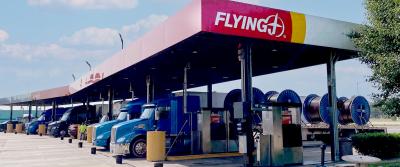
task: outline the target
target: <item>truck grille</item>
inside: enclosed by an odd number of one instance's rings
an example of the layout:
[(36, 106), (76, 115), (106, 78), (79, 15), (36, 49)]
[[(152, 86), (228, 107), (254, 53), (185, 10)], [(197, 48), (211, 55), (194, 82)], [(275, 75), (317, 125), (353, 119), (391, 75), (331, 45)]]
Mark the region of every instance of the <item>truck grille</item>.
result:
[(116, 138), (116, 129), (114, 126), (111, 130), (111, 140), (110, 138), (111, 143), (115, 143), (116, 141), (115, 142)]

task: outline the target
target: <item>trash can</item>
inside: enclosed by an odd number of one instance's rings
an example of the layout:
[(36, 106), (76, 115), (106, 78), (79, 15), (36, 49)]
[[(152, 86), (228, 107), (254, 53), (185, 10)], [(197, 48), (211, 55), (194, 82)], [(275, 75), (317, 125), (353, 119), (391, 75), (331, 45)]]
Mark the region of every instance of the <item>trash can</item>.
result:
[(148, 131), (147, 133), (147, 137), (146, 144), (147, 142), (146, 149), (146, 157), (147, 161), (163, 161), (165, 158), (165, 131)]
[(17, 133), (22, 133), (23, 128), (23, 124), (19, 124), (21, 123), (17, 124), (16, 123), (16, 128), (15, 129)]
[(88, 143), (92, 143), (92, 138), (93, 126), (88, 126), (87, 129), (87, 134), (86, 132), (87, 136), (87, 141)]
[(7, 133), (13, 133), (14, 130), (13, 125), (14, 124), (7, 124), (7, 131), (6, 129)]
[(38, 134), (41, 135), (39, 134), (45, 135), (46, 133), (46, 125), (44, 124), (40, 124), (38, 130)]
[(353, 155), (352, 147), (352, 143), (351, 138), (340, 138), (339, 141), (339, 153), (340, 157), (347, 155)]

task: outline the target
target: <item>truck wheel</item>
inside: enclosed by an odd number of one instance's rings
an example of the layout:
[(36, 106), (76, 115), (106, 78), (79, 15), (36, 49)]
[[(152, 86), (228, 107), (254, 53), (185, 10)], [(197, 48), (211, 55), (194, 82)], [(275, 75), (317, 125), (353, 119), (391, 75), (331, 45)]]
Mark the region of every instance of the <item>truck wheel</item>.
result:
[(144, 158), (146, 155), (146, 140), (142, 138), (140, 138), (136, 140), (130, 145), (130, 152), (132, 156), (140, 158)]

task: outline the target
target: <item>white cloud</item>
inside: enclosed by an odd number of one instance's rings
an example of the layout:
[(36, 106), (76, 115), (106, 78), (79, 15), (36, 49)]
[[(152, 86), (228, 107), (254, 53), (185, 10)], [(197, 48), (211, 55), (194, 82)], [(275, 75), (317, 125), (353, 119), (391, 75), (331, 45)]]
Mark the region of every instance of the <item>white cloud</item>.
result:
[(119, 29), (106, 28), (90, 27), (79, 30), (74, 33), (70, 36), (65, 36), (60, 38), (60, 42), (69, 44), (74, 45), (81, 45), (102, 46), (113, 46), (120, 43), (120, 39), (118, 34), (120, 31), (123, 36), (124, 40), (129, 42), (142, 32), (154, 28), (169, 17), (165, 15), (160, 15), (152, 14), (147, 17), (129, 25), (123, 26)]
[(258, 5), (261, 4), (261, 0), (232, 0), (234, 1), (246, 3), (250, 4), (254, 4)]
[(1, 29), (0, 30), (0, 42), (2, 42), (6, 41), (9, 37), (8, 33), (5, 31)]
[(59, 41), (74, 45), (78, 45), (82, 44), (89, 45), (101, 46), (108, 45), (114, 45), (117, 41), (119, 39), (118, 35), (118, 31), (110, 28), (105, 28), (89, 27), (78, 31), (72, 34), (72, 36), (62, 37)]
[(145, 18), (140, 20), (133, 24), (124, 26), (122, 27), (121, 31), (128, 34), (131, 33), (136, 33), (144, 29), (151, 29), (158, 25), (162, 22), (166, 20), (169, 17), (165, 15), (158, 15), (152, 14)]
[(66, 6), (74, 8), (93, 9), (114, 9), (112, 8), (121, 9), (130, 9), (135, 8), (138, 4), (139, 0), (28, 0), (28, 4), (35, 6)]
[(81, 50), (70, 48), (66, 48), (61, 46), (57, 44), (32, 45), (16, 43), (17, 44), (0, 44), (0, 57), (10, 57), (23, 59), (28, 61), (34, 59), (47, 58), (51, 58), (70, 59), (78, 57), (98, 56), (102, 56), (106, 54), (106, 51), (102, 50)]

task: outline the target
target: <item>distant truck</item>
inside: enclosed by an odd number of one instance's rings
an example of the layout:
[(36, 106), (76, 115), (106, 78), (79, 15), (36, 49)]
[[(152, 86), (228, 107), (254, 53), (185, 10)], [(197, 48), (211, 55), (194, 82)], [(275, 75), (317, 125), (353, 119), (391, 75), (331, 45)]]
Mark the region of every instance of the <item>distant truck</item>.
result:
[[(151, 104), (145, 104), (142, 108), (143, 112), (139, 118), (123, 122), (113, 126), (111, 131), (110, 152), (116, 155), (126, 155), (128, 154), (135, 157), (146, 157), (146, 135), (147, 131), (152, 131), (157, 130), (166, 132), (166, 147), (170, 148), (171, 154), (186, 153), (190, 150), (190, 133), (197, 130), (197, 112), (200, 111), (200, 96), (193, 96), (189, 95), (187, 98), (187, 113), (184, 113), (183, 108), (183, 97), (172, 96), (168, 98), (156, 100)], [(175, 142), (172, 148), (173, 141)]]
[(94, 125), (92, 135), (93, 141), (93, 145), (97, 146), (104, 147), (108, 149), (110, 145), (111, 128), (115, 125), (122, 122), (133, 119), (139, 118), (141, 114), (141, 108), (144, 103), (144, 101), (139, 99), (128, 102), (120, 108), (120, 112), (118, 116), (115, 120), (108, 121)]
[(60, 119), (59, 121), (53, 122), (48, 125), (47, 131), (49, 135), (56, 137), (58, 137), (62, 135), (67, 136), (68, 134), (68, 127), (72, 124), (81, 124), (85, 122), (90, 123), (95, 123), (99, 121), (99, 119), (96, 113), (95, 107), (90, 105), (88, 106), (78, 106), (68, 109), (63, 115)]
[[(38, 119), (36, 120), (30, 121), (32, 122), (27, 123), (26, 128), (27, 126), (26, 130), (28, 134), (37, 134), (37, 131), (40, 124), (44, 124), (47, 126), (52, 120), (52, 109), (48, 109), (43, 112), (42, 113)], [(60, 118), (69, 108), (56, 108), (55, 113), (55, 120), (59, 120)]]

